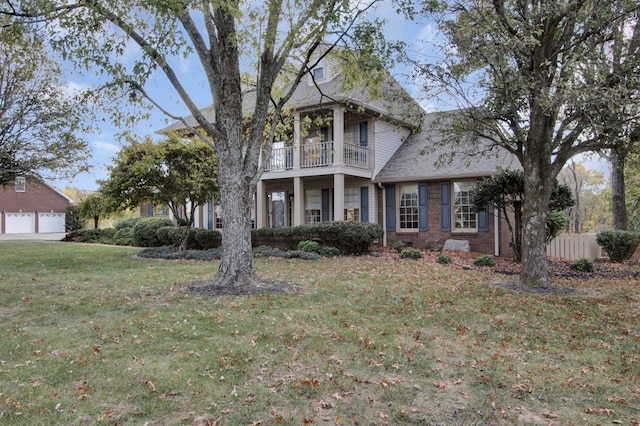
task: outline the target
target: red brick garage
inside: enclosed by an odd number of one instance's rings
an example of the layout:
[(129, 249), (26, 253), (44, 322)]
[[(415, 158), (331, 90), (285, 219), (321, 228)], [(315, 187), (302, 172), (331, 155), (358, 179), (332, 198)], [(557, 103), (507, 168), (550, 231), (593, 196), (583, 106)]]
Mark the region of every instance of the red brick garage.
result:
[(67, 207), (73, 201), (59, 191), (46, 183), (32, 177), (20, 177), (4, 186), (0, 186), (0, 233), (5, 234), (38, 233), (52, 233), (65, 232), (65, 215)]

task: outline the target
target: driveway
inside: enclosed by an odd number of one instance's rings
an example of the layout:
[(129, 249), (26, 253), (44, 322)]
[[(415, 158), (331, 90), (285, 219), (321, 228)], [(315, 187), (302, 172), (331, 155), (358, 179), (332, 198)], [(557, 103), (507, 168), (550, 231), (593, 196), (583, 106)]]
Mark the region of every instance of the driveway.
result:
[(33, 233), (29, 234), (0, 234), (0, 241), (25, 241), (29, 240), (38, 241), (36, 240), (45, 241), (61, 241), (65, 237), (66, 233), (41, 233), (39, 234)]

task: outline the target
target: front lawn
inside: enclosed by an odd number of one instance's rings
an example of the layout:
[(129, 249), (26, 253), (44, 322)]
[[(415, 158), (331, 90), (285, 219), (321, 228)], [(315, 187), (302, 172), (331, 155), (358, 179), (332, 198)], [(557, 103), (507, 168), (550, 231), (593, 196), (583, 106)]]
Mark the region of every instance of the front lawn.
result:
[(315, 260), (257, 258), (256, 265), (263, 278), (292, 282), (295, 294), (210, 298), (187, 292), (186, 284), (212, 278), (218, 262), (149, 260), (135, 257), (139, 249), (77, 244), (9, 241), (0, 243), (0, 423), (10, 425), (138, 425), (247, 425), (312, 424), (345, 425), (518, 424), (563, 425), (640, 424), (640, 278), (555, 278), (558, 284), (579, 290), (579, 296), (512, 293), (495, 285), (517, 277), (494, 273), (492, 268), (461, 269), (456, 259), (450, 264), (385, 256), (340, 257)]

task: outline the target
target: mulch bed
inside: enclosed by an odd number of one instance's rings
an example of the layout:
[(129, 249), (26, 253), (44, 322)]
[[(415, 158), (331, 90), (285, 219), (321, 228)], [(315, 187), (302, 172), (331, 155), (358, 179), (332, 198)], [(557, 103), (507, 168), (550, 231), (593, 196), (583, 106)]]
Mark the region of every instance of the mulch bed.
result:
[[(521, 285), (518, 280), (522, 264), (515, 262), (513, 258), (507, 257), (495, 257), (496, 264), (493, 268), (476, 266), (472, 263), (482, 253), (452, 252), (443, 252), (423, 251), (423, 258), (419, 261), (430, 264), (436, 264), (439, 255), (445, 254), (451, 258), (453, 267), (465, 270), (491, 270), (505, 277), (504, 281), (492, 284), (492, 286), (516, 293), (523, 293), (543, 295), (558, 295), (595, 296), (592, 292), (584, 289), (568, 286), (553, 285), (536, 287)], [(609, 261), (608, 259), (599, 259), (594, 262), (594, 272), (582, 272), (573, 270), (569, 267), (574, 261), (552, 258), (548, 258), (548, 265), (550, 278), (566, 278), (574, 280), (585, 280), (597, 278), (602, 279), (640, 279), (640, 260), (632, 259), (622, 264)], [(399, 256), (395, 250), (389, 249), (382, 249), (380, 255), (389, 260), (399, 260)]]
[(213, 285), (211, 281), (204, 281), (191, 283), (187, 285), (187, 289), (191, 292), (204, 296), (243, 296), (265, 294), (273, 294), (294, 293), (295, 287), (290, 283), (282, 281), (270, 280), (264, 279), (257, 285), (243, 285), (227, 286)]
[[(640, 278), (640, 260), (636, 259), (629, 260), (622, 264), (613, 262), (606, 259), (599, 259), (594, 261), (594, 272), (583, 272), (572, 270), (569, 266), (574, 262), (572, 261), (555, 258), (548, 258), (548, 269), (551, 277), (579, 279), (604, 278)], [(513, 257), (495, 257), (496, 265), (492, 268), (473, 265), (473, 261), (482, 253), (449, 251), (445, 252), (423, 251), (423, 257), (422, 262), (429, 263), (437, 263), (439, 254), (445, 254), (451, 258), (453, 266), (461, 269), (472, 270), (485, 270), (492, 269), (494, 272), (509, 276), (515, 276), (520, 274), (521, 264), (514, 261)], [(399, 259), (397, 252), (391, 249), (385, 249), (380, 251), (383, 257), (389, 259)]]

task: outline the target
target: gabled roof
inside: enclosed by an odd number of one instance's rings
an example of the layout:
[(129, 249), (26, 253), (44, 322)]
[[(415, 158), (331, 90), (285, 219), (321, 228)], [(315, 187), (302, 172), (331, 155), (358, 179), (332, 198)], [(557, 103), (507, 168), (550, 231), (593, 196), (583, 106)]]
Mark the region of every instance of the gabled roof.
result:
[[(328, 108), (333, 105), (341, 104), (381, 116), (409, 127), (417, 128), (425, 111), (390, 74), (386, 73), (383, 81), (378, 86), (371, 90), (365, 87), (357, 87), (346, 90), (344, 76), (339, 74), (313, 84), (306, 74), (299, 84), (287, 104), (292, 110), (305, 111), (321, 108)], [(244, 86), (243, 91), (243, 107), (245, 115), (250, 115), (255, 101), (255, 92), (248, 86)], [(161, 134), (165, 134), (186, 129), (186, 125), (178, 121), (156, 132)], [(214, 106), (210, 105), (202, 109), (202, 111), (207, 120), (211, 122), (215, 119)], [(196, 121), (192, 115), (185, 119), (189, 126), (198, 127)]]
[[(507, 169), (521, 169), (518, 159), (504, 149), (481, 142), (453, 147), (444, 144), (445, 138), (451, 137), (443, 127), (456, 118), (456, 110), (443, 113), (432, 113), (425, 115), (420, 131), (409, 136), (375, 177), (373, 182), (386, 183), (416, 181), (458, 179), (495, 175), (498, 168)], [(474, 152), (469, 151), (474, 148)]]

